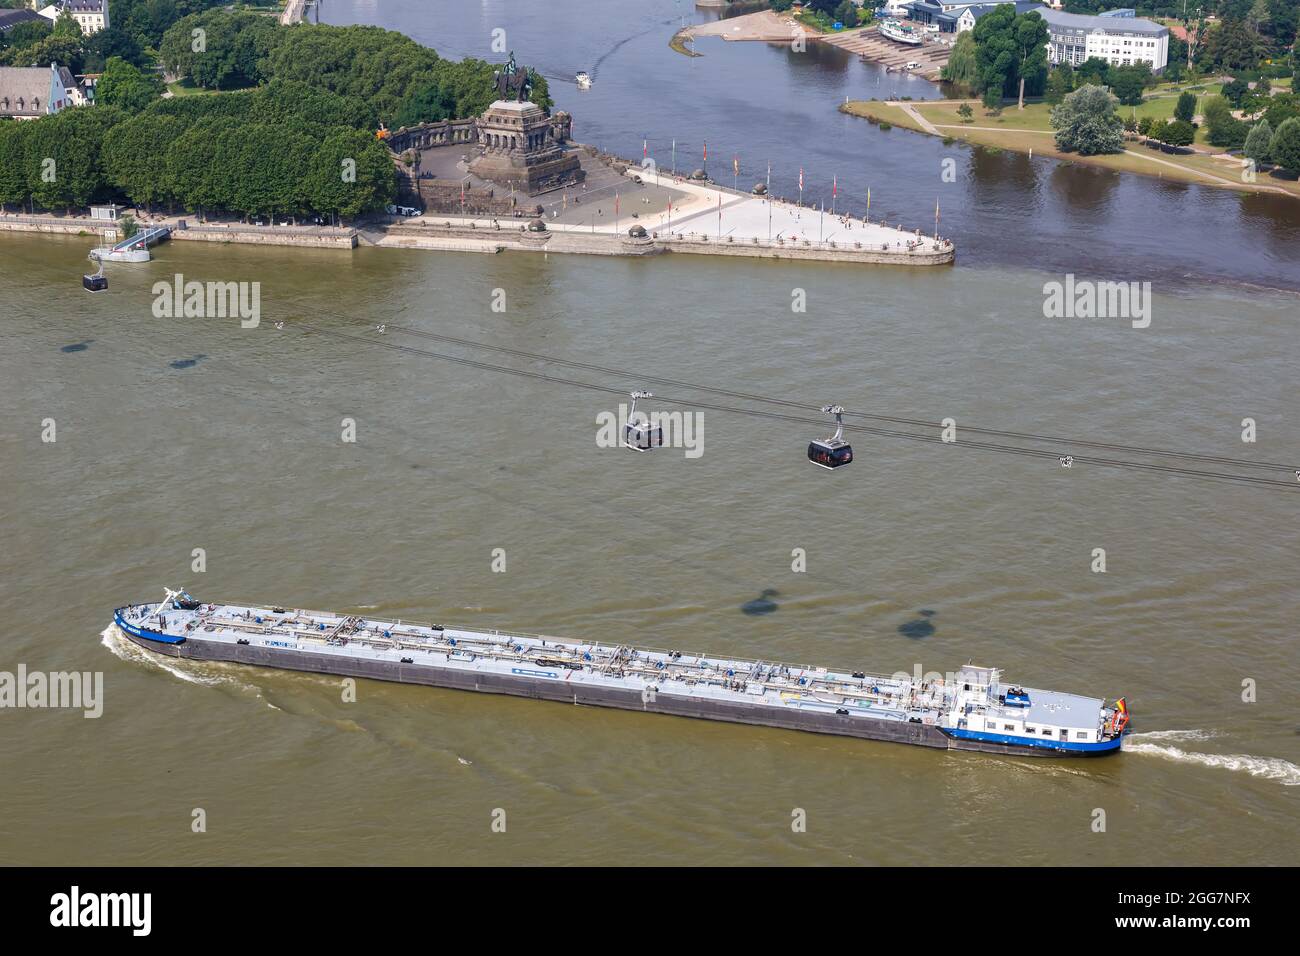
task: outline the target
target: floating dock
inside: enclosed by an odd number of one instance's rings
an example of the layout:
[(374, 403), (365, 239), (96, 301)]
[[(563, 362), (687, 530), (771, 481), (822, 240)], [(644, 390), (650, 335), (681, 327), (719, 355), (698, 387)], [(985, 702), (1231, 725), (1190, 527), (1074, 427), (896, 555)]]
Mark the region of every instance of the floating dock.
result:
[(929, 679), (834, 671), (827, 668), (517, 634), (286, 608), (196, 602), (183, 592), (169, 590), (161, 603), (122, 606), (113, 613), (116, 626), (137, 645), (168, 657), (236, 663), (399, 682), (905, 743), (941, 749), (1044, 756), (1089, 756), (1117, 752), (1129, 721), (1124, 700), (1109, 708), (1102, 699), (1008, 685), (996, 669), (966, 665), (949, 677)]

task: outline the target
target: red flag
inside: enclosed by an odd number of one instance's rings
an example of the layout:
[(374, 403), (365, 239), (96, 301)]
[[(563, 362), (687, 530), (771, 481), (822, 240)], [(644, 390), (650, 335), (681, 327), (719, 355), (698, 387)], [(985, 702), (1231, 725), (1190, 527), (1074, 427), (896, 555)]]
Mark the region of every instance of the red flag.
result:
[(833, 199), (837, 194), (837, 176), (833, 176), (833, 192), (832, 190)]
[(804, 185), (804, 174), (801, 166), (799, 174), (799, 188), (802, 192)]
[(648, 157), (648, 140), (643, 138), (643, 159)]
[(703, 156), (705, 163), (707, 163), (707, 141), (704, 141)]
[(738, 155), (733, 155), (733, 169), (734, 173), (738, 176), (739, 168), (738, 159)]

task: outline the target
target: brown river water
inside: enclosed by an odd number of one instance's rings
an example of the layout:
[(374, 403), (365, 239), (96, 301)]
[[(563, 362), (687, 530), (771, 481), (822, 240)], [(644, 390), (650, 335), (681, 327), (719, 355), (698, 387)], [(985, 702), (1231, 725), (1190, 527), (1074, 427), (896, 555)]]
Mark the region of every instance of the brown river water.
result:
[[(0, 863), (1294, 864), (1300, 767), (1294, 627), (1297, 494), (1289, 489), (1197, 480), (854, 434), (855, 464), (834, 474), (809, 467), (803, 451), (825, 428), (705, 409), (701, 456), (597, 447), (596, 415), (617, 409), (618, 396), (375, 346), (377, 342), (631, 390), (646, 383), (610, 372), (574, 370), (418, 337), (409, 328), (715, 387), (894, 415), (1300, 464), (1295, 402), (1294, 210), (1231, 194), (1180, 187), (1178, 208), (1160, 206), (1159, 188), (1035, 162), (1007, 173), (1036, 183), (1035, 209), (1015, 212), (991, 198), (1013, 187), (1001, 174), (964, 180), (957, 267), (922, 271), (670, 256), (649, 260), (164, 244), (150, 264), (110, 266), (111, 291), (91, 297), (79, 289), (89, 239), (0, 235), (0, 530), (0, 671), (102, 671), (103, 716), (66, 709), (0, 709)], [(1035, 760), (968, 754), (371, 682), (345, 703), (336, 679), (226, 665), (164, 664), (114, 636), (112, 608), (159, 597), (164, 584), (209, 599), (291, 605), (878, 671), (951, 671), (973, 657), (1024, 684), (1129, 700), (1136, 724), (1125, 753), (1099, 760)], [(676, 89), (680, 71), (786, 55), (763, 46), (715, 43), (692, 61), (666, 51), (678, 5), (662, 2), (617, 31), (596, 17), (559, 39), (521, 12), (520, 59), (595, 71), (594, 96), (642, 51)], [(1142, 202), (1168, 242), (1130, 278), (1153, 281), (1152, 321), (1044, 318), (1044, 282), (1137, 269), (1127, 198)], [(260, 283), (261, 325), (216, 318), (155, 318), (153, 282), (187, 279)], [(862, 148), (882, 157), (907, 141), (862, 125), (861, 143), (803, 141), (781, 110), (745, 122), (783, 130), (789, 152)], [(435, 42), (401, 11), (440, 5), (326, 3), (325, 19), (377, 21)], [(1115, 243), (1073, 241), (1078, 266), (1056, 240), (1068, 209)], [(634, 155), (643, 133), (609, 127), (609, 146)], [(977, 227), (985, 204), (1006, 220), (985, 244)], [(484, 3), (482, 33), (521, 5)], [(1249, 255), (1230, 246), (1253, 229), (1260, 241)], [(1245, 417), (1258, 422), (1258, 444), (1241, 443)], [(474, 53), (468, 28), (447, 55)], [(339, 441), (344, 418), (356, 421), (356, 443)], [(1181, 229), (1180, 211), (1218, 234)], [(1094, 548), (1106, 549), (1107, 573), (1091, 571)], [(807, 551), (807, 572), (790, 569), (796, 548)]]

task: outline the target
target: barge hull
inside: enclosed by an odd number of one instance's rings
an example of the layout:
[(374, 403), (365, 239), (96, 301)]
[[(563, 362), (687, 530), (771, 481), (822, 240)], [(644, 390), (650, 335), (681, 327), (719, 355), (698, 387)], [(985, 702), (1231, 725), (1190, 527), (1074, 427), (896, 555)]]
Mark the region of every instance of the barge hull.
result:
[(946, 749), (1027, 756), (1063, 756), (1059, 752), (978, 741), (952, 739), (935, 725), (793, 709), (786, 711), (758, 705), (685, 697), (662, 689), (647, 701), (639, 691), (625, 688), (583, 685), (560, 679), (478, 672), (439, 667), (434, 663), (406, 664), (378, 659), (346, 657), (287, 648), (208, 641), (192, 637), (176, 644), (164, 644), (122, 631), (129, 640), (153, 653), (175, 658), (233, 663), (478, 692), (502, 694), (534, 699), (752, 725)]

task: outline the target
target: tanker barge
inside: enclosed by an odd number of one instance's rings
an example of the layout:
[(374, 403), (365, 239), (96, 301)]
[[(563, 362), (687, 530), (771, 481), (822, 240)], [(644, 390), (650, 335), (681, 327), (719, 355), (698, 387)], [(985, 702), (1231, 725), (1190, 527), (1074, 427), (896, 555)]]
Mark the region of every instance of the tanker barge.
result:
[(1039, 756), (1091, 756), (1117, 752), (1129, 722), (1127, 703), (1017, 686), (1004, 682), (998, 669), (967, 664), (948, 677), (923, 680), (904, 675), (883, 676), (759, 660), (737, 659), (410, 622), (278, 607), (201, 603), (182, 591), (166, 590), (164, 601), (116, 608), (114, 623), (133, 643), (164, 656), (204, 661), (218, 661), (492, 693), (913, 744), (935, 748)]

